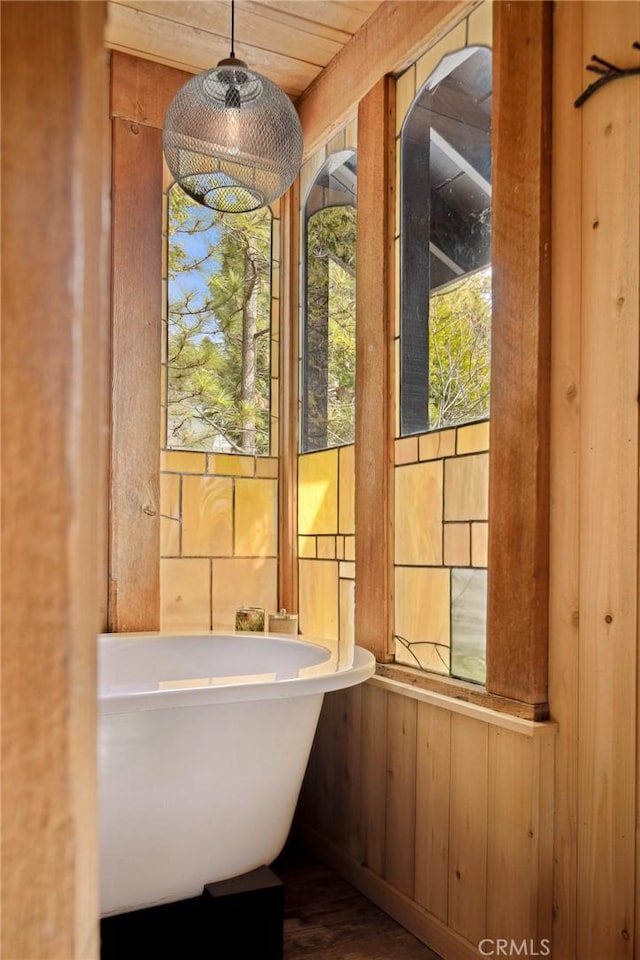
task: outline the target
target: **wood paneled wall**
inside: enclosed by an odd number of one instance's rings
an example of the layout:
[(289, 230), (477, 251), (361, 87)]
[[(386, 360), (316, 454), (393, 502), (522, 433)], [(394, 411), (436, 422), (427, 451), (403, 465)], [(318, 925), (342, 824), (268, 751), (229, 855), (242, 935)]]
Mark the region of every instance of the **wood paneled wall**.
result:
[(103, 597), (99, 596), (98, 575), (105, 565), (99, 551), (99, 523), (107, 496), (102, 392), (108, 382), (106, 243), (107, 187), (105, 137), (108, 79), (103, 37), (106, 3), (14, 3), (2, 4), (2, 747), (2, 955), (9, 960), (65, 960), (98, 957), (95, 643)]
[(530, 939), (540, 951), (551, 935), (551, 901), (554, 726), (499, 715), (486, 708), (452, 703), (447, 697), (378, 678), (361, 687), (326, 696), (296, 821), (302, 838), (372, 899), (445, 958), (478, 958), (478, 945), (483, 938)]
[[(530, 939), (540, 951), (542, 937), (553, 936), (552, 956), (560, 960), (623, 960), (640, 956), (639, 820), (638, 563), (638, 400), (640, 380), (640, 76), (609, 83), (578, 110), (573, 101), (592, 79), (584, 68), (593, 52), (620, 66), (638, 65), (631, 43), (640, 37), (640, 4), (571, 1), (554, 3), (553, 70), (551, 313), (549, 703), (557, 735), (546, 725), (508, 727), (489, 710), (472, 715), (444, 694), (411, 702), (411, 693), (378, 677), (361, 688), (327, 697), (299, 812), (299, 825), (305, 837), (359, 887), (446, 958), (478, 957), (478, 937)], [(531, 676), (544, 677), (542, 649), (537, 645)], [(538, 423), (538, 446), (547, 442)]]
[(553, 128), (553, 282), (552, 315), (550, 699), (552, 714), (559, 722), (556, 772), (554, 957), (618, 960), (640, 956), (637, 905), (638, 850), (636, 846), (638, 750), (638, 426), (640, 302), (640, 77), (609, 83), (577, 110), (573, 101), (594, 78), (584, 70), (593, 52), (620, 66), (637, 65), (638, 55), (630, 45), (640, 38), (640, 5), (636, 3), (560, 3), (555, 4)]

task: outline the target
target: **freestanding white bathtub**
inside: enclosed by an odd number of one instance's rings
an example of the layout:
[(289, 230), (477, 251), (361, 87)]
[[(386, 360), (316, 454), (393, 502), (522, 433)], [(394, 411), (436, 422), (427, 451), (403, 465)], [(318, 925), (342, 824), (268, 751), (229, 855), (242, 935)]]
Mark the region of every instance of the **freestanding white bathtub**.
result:
[(356, 646), (351, 666), (338, 668), (322, 644), (270, 634), (226, 634), (172, 635), (147, 633), (101, 635), (98, 642), (99, 686), (98, 738), (101, 910), (103, 916), (199, 895), (205, 883), (240, 875), (275, 859), (287, 838), (325, 692), (360, 683), (374, 672), (373, 655)]

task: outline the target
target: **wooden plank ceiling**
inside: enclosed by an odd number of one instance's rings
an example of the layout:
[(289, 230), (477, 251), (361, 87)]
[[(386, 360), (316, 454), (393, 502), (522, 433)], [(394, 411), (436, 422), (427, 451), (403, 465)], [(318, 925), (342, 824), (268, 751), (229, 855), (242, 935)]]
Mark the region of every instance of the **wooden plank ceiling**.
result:
[[(269, 77), (294, 99), (298, 97), (384, 0), (242, 0), (235, 0), (235, 53), (251, 67)], [(212, 67), (230, 52), (231, 0), (109, 0), (106, 43), (109, 48), (195, 73)]]

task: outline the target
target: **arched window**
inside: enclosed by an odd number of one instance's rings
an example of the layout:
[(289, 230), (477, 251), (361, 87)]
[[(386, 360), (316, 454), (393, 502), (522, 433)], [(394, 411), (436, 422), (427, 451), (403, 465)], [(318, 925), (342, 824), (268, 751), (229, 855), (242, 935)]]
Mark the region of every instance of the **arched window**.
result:
[(490, 240), (491, 196), (491, 51), (481, 47), (469, 47), (444, 57), (415, 97), (401, 130), (401, 220), (400, 433), (404, 436), (483, 419), (489, 414), (491, 294)]
[(355, 281), (356, 259), (356, 157), (354, 151), (346, 150), (331, 155), (318, 173), (306, 199), (304, 210), (304, 234), (305, 238), (304, 281), (305, 295), (302, 338), (302, 417), (301, 448), (304, 453), (354, 442), (355, 418)]
[(270, 390), (272, 215), (269, 207), (245, 214), (222, 214), (196, 204), (174, 183), (168, 195), (167, 442), (168, 448), (268, 456), (270, 449)]

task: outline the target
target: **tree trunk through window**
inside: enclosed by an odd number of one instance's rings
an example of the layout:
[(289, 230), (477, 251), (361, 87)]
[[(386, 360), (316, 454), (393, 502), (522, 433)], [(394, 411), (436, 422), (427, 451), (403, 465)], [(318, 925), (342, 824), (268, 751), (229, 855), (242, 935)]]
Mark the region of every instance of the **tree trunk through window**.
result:
[(328, 369), (329, 280), (329, 257), (326, 251), (314, 256), (308, 266), (308, 288), (306, 344), (306, 404), (304, 432), (307, 449), (312, 450), (327, 448)]
[(246, 247), (244, 259), (244, 285), (242, 347), (241, 398), (243, 413), (241, 433), (242, 438), (241, 442), (243, 453), (256, 454), (256, 429), (254, 411), (256, 399), (256, 352), (257, 342), (259, 270), (256, 252), (250, 247)]

